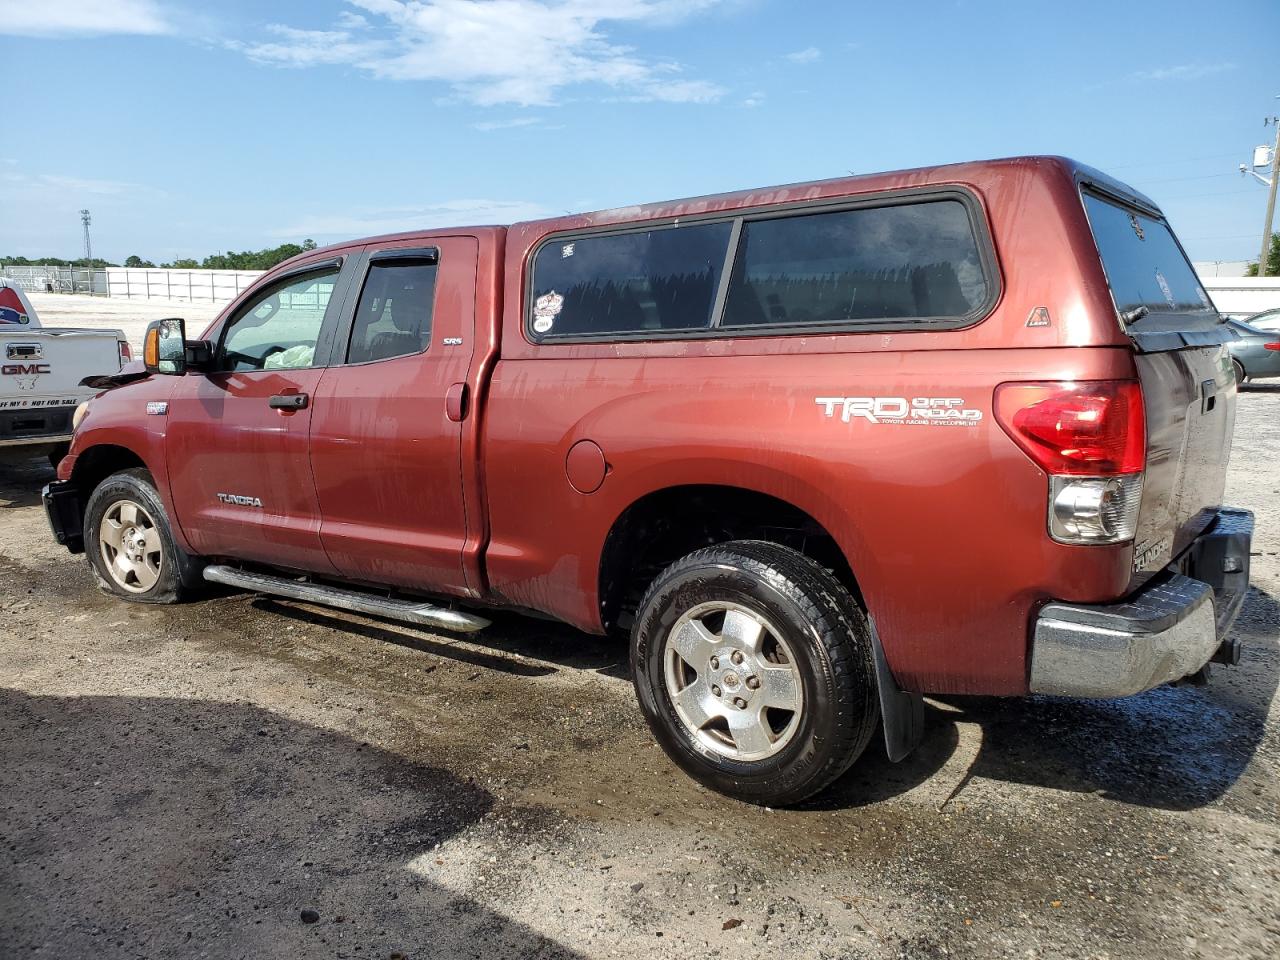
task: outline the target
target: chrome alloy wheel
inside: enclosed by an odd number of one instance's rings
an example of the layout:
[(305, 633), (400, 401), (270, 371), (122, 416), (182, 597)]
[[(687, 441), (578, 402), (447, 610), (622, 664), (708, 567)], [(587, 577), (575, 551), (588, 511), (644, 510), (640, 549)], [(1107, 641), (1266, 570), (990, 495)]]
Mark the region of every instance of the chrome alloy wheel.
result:
[(99, 527), (99, 547), (104, 566), (117, 585), (130, 592), (143, 593), (151, 589), (159, 579), (163, 562), (161, 537), (154, 520), (145, 508), (131, 500), (120, 500), (110, 505), (103, 515)]
[(695, 606), (680, 617), (668, 635), (664, 655), (665, 688), (682, 723), (703, 746), (724, 757), (742, 761), (758, 761), (774, 755), (785, 747), (799, 727), (804, 705), (802, 680), (795, 656), (780, 632), (764, 618), (746, 607), (727, 601), (712, 601)]

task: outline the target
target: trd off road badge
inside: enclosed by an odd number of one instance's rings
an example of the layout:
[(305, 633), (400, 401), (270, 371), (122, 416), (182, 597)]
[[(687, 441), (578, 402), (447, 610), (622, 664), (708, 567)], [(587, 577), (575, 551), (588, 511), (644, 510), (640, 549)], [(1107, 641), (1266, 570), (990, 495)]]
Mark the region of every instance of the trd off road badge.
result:
[(846, 424), (857, 418), (875, 424), (973, 427), (983, 419), (983, 411), (965, 407), (963, 398), (917, 397), (913, 398), (893, 397), (815, 397), (815, 403), (824, 408), (825, 418), (839, 417)]

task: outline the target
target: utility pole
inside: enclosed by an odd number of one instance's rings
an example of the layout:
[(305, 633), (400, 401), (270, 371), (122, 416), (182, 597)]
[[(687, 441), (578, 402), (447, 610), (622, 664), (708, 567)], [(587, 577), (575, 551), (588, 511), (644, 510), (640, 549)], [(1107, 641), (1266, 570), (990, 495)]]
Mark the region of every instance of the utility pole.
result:
[(84, 246), (86, 267), (91, 269), (92, 253), (90, 234), (91, 215), (89, 209), (81, 209), (80, 214), (83, 227)]
[(1258, 277), (1267, 276), (1267, 262), (1270, 249), (1277, 194), (1277, 187), (1280, 183), (1280, 117), (1274, 116), (1264, 120), (1264, 128), (1268, 123), (1276, 127), (1276, 138), (1271, 160), (1271, 172), (1261, 251), (1258, 270)]

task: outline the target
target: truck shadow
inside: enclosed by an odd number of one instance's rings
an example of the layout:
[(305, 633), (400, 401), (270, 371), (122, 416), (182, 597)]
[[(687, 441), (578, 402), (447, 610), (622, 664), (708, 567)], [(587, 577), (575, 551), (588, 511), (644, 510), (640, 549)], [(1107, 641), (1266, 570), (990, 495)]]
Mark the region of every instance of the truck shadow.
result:
[[(5, 908), (0, 919), (0, 955), (97, 956), (290, 956), (335, 955), (571, 958), (579, 954), (427, 878), (449, 853), (421, 854), (461, 835), (487, 815), (495, 802), (486, 790), (434, 766), (416, 763), (346, 736), (243, 703), (126, 696), (43, 697), (0, 687), (1, 792), (0, 831), (8, 847), (0, 873)], [(320, 919), (304, 923), (302, 910), (315, 910)]]
[(0, 509), (14, 509), (39, 505), (41, 490), (45, 484), (55, 479), (55, 474), (45, 457), (35, 459), (9, 452), (0, 455)]
[(535, 677), (548, 675), (560, 669), (586, 670), (629, 682), (628, 646), (625, 638), (592, 636), (558, 623), (512, 613), (474, 608), (476, 612), (492, 619), (492, 626), (476, 634), (453, 634), (422, 629), (393, 620), (364, 615), (358, 620), (318, 607), (301, 605), (260, 595), (250, 605), (273, 616), (283, 616), (300, 623), (342, 631), (468, 664), (518, 676)]
[(1097, 795), (1135, 805), (1175, 811), (1199, 808), (1223, 797), (1244, 772), (1263, 740), (1267, 714), (1280, 682), (1280, 652), (1277, 643), (1280, 603), (1267, 593), (1252, 587), (1232, 632), (1246, 643), (1243, 657), (1238, 667), (1215, 666), (1207, 686), (1165, 686), (1121, 700), (1075, 700), (1046, 697), (1027, 698), (941, 697), (928, 709), (925, 739), (915, 753), (900, 764), (891, 764), (875, 743), (861, 762), (817, 800), (822, 807), (858, 806), (887, 799), (929, 779), (953, 756), (960, 742), (960, 724), (977, 725), (981, 743), (958, 788), (979, 779)]

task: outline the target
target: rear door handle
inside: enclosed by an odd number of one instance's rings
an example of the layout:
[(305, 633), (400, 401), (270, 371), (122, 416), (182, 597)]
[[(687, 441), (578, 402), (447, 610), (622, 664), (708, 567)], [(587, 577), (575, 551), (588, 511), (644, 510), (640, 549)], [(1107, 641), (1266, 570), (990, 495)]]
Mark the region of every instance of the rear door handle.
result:
[(446, 393), (446, 415), (451, 422), (460, 422), (465, 418), (467, 411), (467, 396), (468, 390), (466, 382), (459, 382), (451, 385)]
[(269, 400), (269, 406), (274, 409), (287, 410), (300, 410), (308, 407), (309, 397), (308, 393), (296, 393), (292, 394), (272, 395)]

